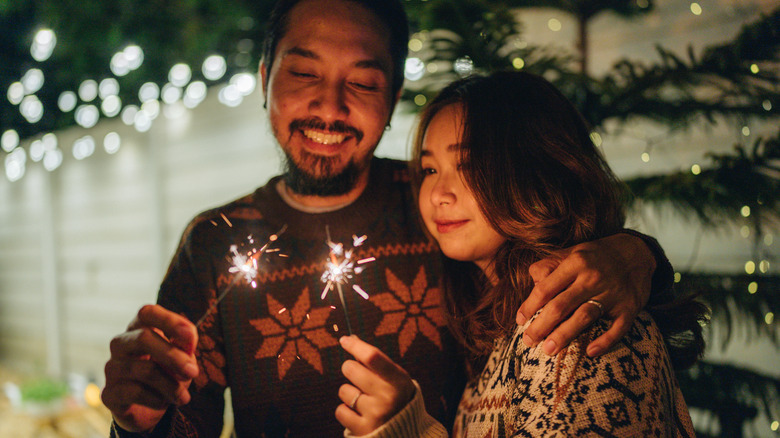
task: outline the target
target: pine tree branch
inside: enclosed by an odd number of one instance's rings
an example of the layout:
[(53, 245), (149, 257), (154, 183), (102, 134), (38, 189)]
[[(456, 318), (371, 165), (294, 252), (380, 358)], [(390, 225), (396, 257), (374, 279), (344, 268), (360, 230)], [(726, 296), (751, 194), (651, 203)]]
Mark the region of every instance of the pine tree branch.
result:
[[(733, 365), (713, 363), (702, 361), (689, 369), (676, 375), (688, 406), (704, 409), (714, 414), (719, 420), (719, 436), (741, 436), (741, 430), (745, 421), (755, 418), (759, 412), (763, 412), (770, 419), (777, 418), (780, 413), (780, 379)], [(697, 430), (700, 436), (704, 436)]]

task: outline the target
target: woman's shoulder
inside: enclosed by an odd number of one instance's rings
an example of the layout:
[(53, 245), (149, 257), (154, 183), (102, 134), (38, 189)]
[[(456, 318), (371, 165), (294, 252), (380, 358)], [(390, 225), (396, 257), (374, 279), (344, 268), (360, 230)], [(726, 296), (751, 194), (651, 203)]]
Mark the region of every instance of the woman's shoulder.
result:
[[(586, 352), (589, 342), (608, 330), (610, 321), (598, 320), (556, 356), (547, 356), (538, 345), (530, 348), (522, 343), (522, 333), (526, 326), (518, 327), (511, 339), (514, 350), (517, 378), (512, 397), (517, 403), (514, 415), (517, 420), (516, 426), (524, 430), (565, 430), (564, 436), (577, 435), (594, 427), (607, 429), (620, 435), (624, 433), (634, 433), (667, 436), (672, 432), (666, 428), (682, 423), (679, 417), (687, 412), (681, 398), (661, 335), (649, 314), (643, 312), (638, 315), (629, 332), (616, 346), (601, 356), (589, 357)], [(678, 417), (678, 421), (665, 425), (671, 417)]]
[[(532, 317), (526, 324), (516, 327), (508, 341), (517, 356), (530, 358), (537, 360), (545, 358), (568, 361), (573, 360), (582, 356), (588, 357), (586, 353), (586, 348), (590, 342), (606, 332), (611, 327), (611, 321), (604, 319), (598, 320), (576, 338), (556, 356), (549, 356), (544, 353), (541, 347), (544, 341), (534, 346), (526, 346), (522, 340), (525, 329), (534, 321)], [(640, 352), (663, 348), (663, 338), (653, 319), (649, 313), (642, 311), (637, 316), (629, 331), (611, 350), (600, 356), (590, 359), (610, 360), (621, 353)]]

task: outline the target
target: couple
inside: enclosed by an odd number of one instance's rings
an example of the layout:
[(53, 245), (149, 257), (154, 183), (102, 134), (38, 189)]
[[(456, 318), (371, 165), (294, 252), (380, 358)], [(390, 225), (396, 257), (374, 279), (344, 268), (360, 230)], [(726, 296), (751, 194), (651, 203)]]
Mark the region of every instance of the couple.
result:
[[(511, 133), (524, 116), (484, 133), (491, 124), (469, 122), (483, 111), (464, 107), (463, 140), (451, 136), (444, 148), (424, 141), (426, 166), (419, 199), (426, 204), (422, 215), (444, 252), (455, 251), (442, 267), (438, 248), (422, 230), (405, 163), (372, 157), (400, 94), (408, 40), (408, 26), (401, 2), (385, 0), (280, 0), (269, 18), (260, 73), (272, 130), (287, 158), (287, 171), (250, 195), (197, 216), (185, 232), (160, 289), (157, 304), (143, 307), (125, 332), (113, 338), (102, 399), (113, 415), (112, 436), (219, 437), (222, 429), (225, 389), (230, 386), (237, 436), (293, 437), (340, 436), (344, 429), (334, 417), (334, 410), (354, 434), (369, 433), (391, 418), (404, 418), (409, 399), (449, 429), (459, 408), (457, 431), (462, 434), (479, 418), (466, 419), (469, 399), (459, 405), (468, 376), (482, 376), (465, 393), (476, 400), (495, 369), (516, 376), (517, 351), (543, 352), (538, 367), (575, 357), (590, 365), (588, 357), (614, 354), (610, 347), (627, 332), (617, 351), (635, 343), (658, 347), (656, 334), (645, 314), (633, 321), (643, 305), (666, 303), (672, 268), (652, 239), (620, 229), (620, 212), (586, 210), (610, 202), (600, 198), (609, 188), (591, 192), (558, 174), (565, 167), (555, 163), (509, 162), (509, 154), (495, 161), (511, 168), (484, 168), (476, 153), (463, 147), (468, 138), (483, 138), (496, 147), (512, 144), (493, 135)], [(345, 347), (366, 365), (357, 365), (339, 344), (347, 322), (338, 300), (322, 299), (320, 278), (328, 250), (325, 244), (326, 225), (334, 242), (351, 243), (354, 236), (368, 236), (355, 255), (376, 258), (355, 280), (371, 295), (367, 301), (353, 293), (346, 297), (352, 327), (371, 347), (347, 337)], [(289, 257), (266, 260), (254, 287), (240, 281), (211, 313), (210, 308), (231, 281), (229, 248), (251, 235), (261, 239), (287, 227), (276, 246)], [(462, 195), (443, 185), (460, 184), (444, 160), (451, 151), (459, 157), (471, 196), (463, 215), (441, 216), (431, 199), (442, 196), (440, 205), (463, 203)], [(487, 235), (469, 235), (477, 253), (446, 238), (476, 227)], [(543, 168), (545, 187), (510, 186), (512, 178), (530, 178)], [(344, 361), (348, 379), (350, 367), (374, 383), (345, 386), (341, 370)], [(602, 314), (613, 321), (606, 332), (602, 321), (585, 336), (600, 335), (589, 343), (577, 335)], [(626, 359), (618, 362), (631, 369), (652, 363), (660, 373), (668, 370), (663, 361), (636, 362)], [(391, 391), (381, 411), (374, 408), (377, 386)], [(422, 133), (455, 121), (444, 117), (422, 125)], [(501, 428), (510, 427), (507, 414), (485, 418)], [(565, 204), (557, 188), (583, 190)], [(557, 222), (559, 213), (586, 215), (570, 219), (571, 229)], [(485, 356), (506, 343), (507, 360)], [(639, 368), (633, 375), (645, 382), (656, 375)], [(345, 418), (336, 393), (355, 410)], [(510, 324), (517, 309), (523, 338)], [(457, 118), (456, 104), (450, 110), (429, 112)], [(583, 397), (580, 381), (568, 379), (578, 390), (567, 394)], [(414, 385), (397, 366), (412, 375), (422, 390), (410, 390)], [(490, 190), (516, 190), (507, 198)], [(684, 415), (664, 420), (689, 424)], [(603, 173), (579, 176), (602, 181)], [(629, 421), (617, 415), (613, 428)], [(506, 173), (523, 165), (521, 173)], [(380, 357), (380, 370), (371, 365)], [(192, 324), (206, 314), (202, 325)], [(485, 390), (499, 390), (492, 382)]]

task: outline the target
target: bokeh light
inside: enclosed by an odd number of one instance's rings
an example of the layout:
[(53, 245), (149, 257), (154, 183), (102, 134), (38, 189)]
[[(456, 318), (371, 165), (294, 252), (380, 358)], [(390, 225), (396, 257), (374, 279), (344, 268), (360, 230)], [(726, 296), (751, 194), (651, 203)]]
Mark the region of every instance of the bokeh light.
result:
[(212, 55), (207, 57), (202, 66), (202, 72), (204, 76), (207, 80), (215, 81), (221, 79), (225, 74), (227, 69), (227, 65), (224, 57), (217, 55)]
[(42, 102), (34, 95), (28, 95), (23, 98), (19, 108), (21, 114), (29, 123), (34, 124), (41, 120), (44, 113), (44, 108)]
[(89, 105), (81, 105), (76, 108), (75, 116), (75, 120), (77, 124), (85, 128), (91, 128), (95, 126), (99, 120), (100, 116), (99, 111), (96, 106), (91, 104)]
[(207, 87), (205, 83), (201, 81), (194, 81), (188, 85), (185, 91), (183, 99), (183, 104), (188, 108), (194, 108), (200, 104), (205, 98), (207, 94)]
[(58, 102), (58, 106), (60, 110), (64, 113), (72, 111), (76, 106), (78, 99), (76, 93), (72, 91), (64, 91), (59, 95)]
[(254, 91), (256, 87), (256, 82), (255, 75), (248, 73), (239, 73), (230, 78), (230, 84), (233, 85), (240, 94), (245, 97), (251, 95)]
[(186, 64), (182, 63), (178, 63), (171, 68), (168, 75), (168, 79), (170, 83), (177, 87), (182, 87), (186, 86), (189, 82), (192, 76), (192, 72), (190, 67)]
[(78, 95), (80, 99), (84, 102), (90, 102), (94, 100), (98, 95), (98, 83), (94, 80), (89, 79), (82, 82), (79, 87), (78, 91)]
[(159, 86), (155, 83), (151, 82), (146, 82), (140, 87), (138, 96), (141, 102), (144, 103), (151, 100), (155, 100), (159, 98), (160, 92)]
[(61, 149), (57, 149), (50, 151), (46, 151), (43, 160), (43, 165), (45, 169), (49, 171), (53, 171), (57, 169), (61, 165), (63, 161), (63, 155)]
[(161, 98), (164, 103), (169, 104), (176, 102), (181, 98), (182, 94), (182, 89), (178, 86), (171, 83), (168, 83), (163, 86), (161, 93)]
[(13, 129), (9, 129), (4, 132), (0, 138), (0, 144), (3, 150), (7, 152), (10, 152), (16, 148), (19, 144), (20, 138), (17, 131)]
[(425, 63), (419, 58), (415, 57), (407, 58), (405, 65), (405, 79), (412, 81), (416, 81), (422, 78), (424, 74), (425, 70)]
[(454, 64), (453, 68), (459, 75), (464, 76), (471, 74), (474, 70), (474, 66), (473, 62), (470, 58), (466, 56), (467, 57), (462, 57), (457, 59)]
[(87, 135), (75, 141), (73, 147), (73, 156), (78, 160), (82, 160), (90, 156), (94, 153), (95, 149), (95, 142), (93, 136)]
[(32, 68), (25, 72), (21, 79), (25, 94), (31, 94), (35, 93), (41, 89), (45, 81), (44, 75), (41, 70), (36, 68)]
[(5, 167), (6, 177), (12, 182), (16, 181), (22, 178), (25, 172), (26, 160), (27, 156), (25, 150), (22, 148), (15, 149), (5, 157)]
[(57, 42), (56, 35), (53, 30), (45, 28), (47, 29), (42, 29), (37, 32), (33, 40), (30, 51), (31, 55), (36, 61), (41, 62), (46, 61), (52, 54)]
[(119, 94), (120, 88), (118, 81), (114, 78), (106, 78), (101, 81), (98, 88), (99, 92), (99, 96), (101, 99), (105, 99), (110, 96), (115, 96)]
[(20, 104), (25, 95), (25, 91), (24, 87), (21, 82), (12, 82), (7, 91), (7, 98), (11, 104), (16, 105)]
[(120, 112), (122, 108), (121, 99), (116, 95), (111, 95), (106, 97), (103, 101), (101, 105), (101, 109), (104, 115), (108, 117), (113, 117), (117, 116)]
[(119, 134), (115, 132), (109, 132), (104, 138), (103, 145), (105, 151), (109, 154), (115, 154), (120, 149), (121, 145), (121, 138)]

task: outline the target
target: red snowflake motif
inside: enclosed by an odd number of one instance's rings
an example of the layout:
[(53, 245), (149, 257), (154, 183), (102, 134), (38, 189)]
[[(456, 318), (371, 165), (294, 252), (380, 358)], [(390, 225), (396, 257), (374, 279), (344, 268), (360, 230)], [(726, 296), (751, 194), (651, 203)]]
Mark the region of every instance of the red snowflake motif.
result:
[(370, 300), (383, 311), (383, 318), (375, 332), (376, 336), (398, 333), (400, 353), (403, 357), (419, 333), (423, 335), (441, 349), (443, 348), (438, 328), (446, 325), (445, 317), (441, 305), (441, 294), (438, 288), (429, 288), (424, 268), (422, 266), (411, 286), (407, 286), (387, 268), (386, 275), (388, 286), (394, 293), (387, 292), (373, 295)]
[(287, 309), (270, 295), (266, 295), (270, 317), (252, 320), (250, 322), (264, 337), (262, 344), (255, 355), (255, 359), (277, 357), (279, 379), (282, 380), (293, 363), (296, 359), (303, 359), (321, 374), (324, 373), (319, 349), (337, 345), (337, 340), (326, 330), (325, 325), (332, 308), (328, 307), (311, 309), (308, 287), (305, 288), (292, 309)]

